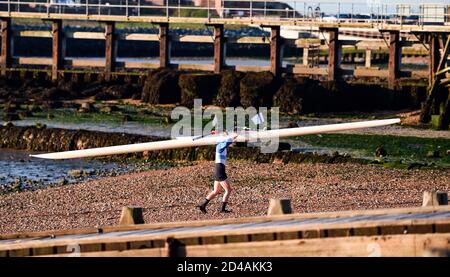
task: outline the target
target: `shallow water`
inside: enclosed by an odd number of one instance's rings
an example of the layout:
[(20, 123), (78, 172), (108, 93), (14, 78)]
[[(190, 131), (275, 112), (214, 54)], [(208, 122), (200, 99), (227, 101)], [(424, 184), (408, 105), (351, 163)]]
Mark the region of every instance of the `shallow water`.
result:
[(82, 159), (62, 160), (46, 160), (29, 157), (30, 152), (14, 150), (2, 149), (0, 151), (0, 186), (19, 180), (41, 181), (45, 184), (55, 183), (61, 181), (63, 178), (70, 182), (76, 181), (78, 179), (68, 174), (69, 170), (82, 170), (90, 175), (85, 177), (82, 179), (91, 179), (97, 177), (98, 170), (109, 171), (113, 169), (117, 169), (121, 167), (117, 164), (112, 162), (103, 162), (96, 160)]

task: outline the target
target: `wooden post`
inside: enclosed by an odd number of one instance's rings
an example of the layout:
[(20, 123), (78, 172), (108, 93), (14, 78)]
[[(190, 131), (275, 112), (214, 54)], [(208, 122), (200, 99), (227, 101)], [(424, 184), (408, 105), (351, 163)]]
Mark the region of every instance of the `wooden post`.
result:
[(273, 215), (290, 214), (292, 213), (291, 204), (291, 203), (290, 199), (270, 199), (269, 207), (268, 211), (268, 215)]
[(222, 25), (214, 25), (214, 73), (220, 73), (223, 69), (225, 65), (225, 49), (224, 26)]
[(186, 257), (186, 245), (182, 242), (174, 238), (170, 237), (168, 239), (167, 237), (165, 244), (166, 252), (166, 256), (169, 257)]
[(121, 216), (119, 221), (119, 225), (124, 225), (143, 224), (144, 222), (143, 217), (142, 208), (138, 207), (123, 207), (122, 210)]
[(372, 50), (370, 49), (366, 49), (365, 56), (365, 66), (366, 68), (370, 68), (371, 66), (371, 56)]
[(51, 77), (54, 82), (58, 79), (58, 70), (60, 70), (63, 66), (64, 57), (63, 55), (62, 36), (63, 38), (62, 21), (60, 20), (52, 20), (52, 68)]
[(170, 40), (168, 23), (160, 23), (159, 26), (159, 33), (160, 53), (160, 67), (165, 68), (170, 66)]
[(400, 74), (401, 55), (400, 36), (400, 32), (398, 31), (390, 31), (389, 34), (390, 42), (389, 49), (389, 53), (388, 76), (388, 85), (390, 89), (395, 89), (396, 85), (396, 81)]
[(448, 195), (446, 192), (438, 191), (425, 191), (423, 194), (423, 202), (422, 206), (431, 206), (448, 205)]
[(280, 26), (271, 26), (270, 52), (270, 61), (271, 65), (270, 70), (275, 76), (279, 76), (281, 75), (282, 65), (282, 40), (280, 34)]
[(0, 66), (1, 74), (2, 76), (6, 75), (6, 69), (10, 67), (11, 63), (11, 49), (10, 51), (11, 43), (11, 22), (10, 18), (2, 18), (1, 21), (1, 36), (2, 34), (1, 43), (1, 57)]
[(439, 36), (434, 34), (430, 34), (429, 49), (429, 84), (431, 85), (434, 79), (435, 74), (439, 65), (440, 57), (440, 49)]
[(111, 74), (114, 70), (115, 62), (115, 58), (114, 53), (115, 55), (114, 31), (115, 23), (113, 22), (106, 22), (105, 29), (105, 78), (108, 82), (111, 78)]
[(329, 35), (328, 48), (329, 46), (328, 65), (328, 80), (331, 81), (335, 81), (339, 79), (340, 72), (340, 52), (339, 33), (339, 29), (337, 28), (329, 28), (331, 29), (327, 29)]

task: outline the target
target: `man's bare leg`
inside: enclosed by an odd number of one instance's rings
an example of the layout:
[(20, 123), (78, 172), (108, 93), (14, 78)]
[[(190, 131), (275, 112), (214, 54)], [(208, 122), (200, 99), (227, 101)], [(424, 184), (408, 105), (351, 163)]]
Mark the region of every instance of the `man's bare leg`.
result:
[(223, 196), (222, 206), (220, 210), (220, 212), (228, 212), (230, 211), (226, 210), (226, 206), (228, 202), (229, 197), (232, 191), (232, 189), (230, 184), (227, 179), (224, 181), (220, 182), (220, 184), (225, 191), (225, 192)]
[(219, 181), (215, 181), (214, 184), (213, 191), (212, 191), (207, 195), (206, 199), (210, 200), (209, 201), (213, 199), (220, 193), (221, 189), (220, 183)]
[(213, 191), (209, 193), (203, 202), (198, 206), (200, 210), (204, 213), (206, 213), (206, 207), (210, 200), (214, 199), (220, 192), (221, 189), (220, 182), (216, 181), (214, 183)]

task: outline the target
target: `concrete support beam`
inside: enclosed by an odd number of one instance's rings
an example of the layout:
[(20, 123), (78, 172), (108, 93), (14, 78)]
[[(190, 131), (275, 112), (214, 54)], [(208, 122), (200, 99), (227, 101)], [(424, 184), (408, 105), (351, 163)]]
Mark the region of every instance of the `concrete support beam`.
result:
[(365, 67), (367, 68), (371, 68), (371, 62), (372, 50), (370, 49), (366, 49), (365, 56)]
[(12, 36), (11, 29), (11, 19), (9, 18), (2, 18), (1, 21), (1, 51), (0, 68), (1, 74), (2, 76), (6, 75), (6, 69), (10, 67), (11, 63), (11, 56), (12, 52), (10, 48), (12, 46), (11, 43)]
[(275, 76), (279, 76), (281, 75), (282, 67), (282, 55), (283, 57), (282, 51), (283, 45), (282, 39), (280, 35), (280, 26), (271, 26), (270, 52), (270, 61), (271, 65), (270, 70)]
[(435, 34), (430, 34), (429, 47), (429, 82), (430, 86), (431, 84), (434, 79), (435, 74), (437, 70), (440, 60), (440, 49), (439, 36)]
[(214, 25), (214, 73), (219, 73), (222, 71), (225, 66), (225, 44), (224, 29), (224, 25)]
[(390, 89), (395, 89), (397, 80), (400, 75), (401, 57), (400, 35), (400, 31), (390, 31), (389, 34), (389, 53), (388, 76), (388, 85)]
[(115, 39), (114, 35), (115, 29), (115, 23), (113, 22), (106, 22), (105, 27), (105, 78), (106, 80), (110, 80), (111, 76), (111, 74), (114, 70), (115, 63), (116, 59), (115, 54), (116, 52), (114, 48), (115, 48)]
[(53, 20), (52, 23), (52, 66), (51, 77), (54, 82), (58, 79), (58, 70), (62, 69), (63, 65), (64, 58), (63, 43), (63, 38), (62, 21), (60, 20)]
[(159, 24), (159, 35), (160, 51), (159, 56), (160, 54), (160, 67), (165, 68), (170, 66), (170, 43), (169, 28), (168, 23), (163, 23)]
[(328, 66), (328, 80), (330, 81), (334, 81), (339, 79), (340, 73), (340, 46), (339, 39), (338, 34), (339, 36), (339, 32), (338, 28), (331, 28), (326, 30), (329, 34), (329, 38), (328, 45), (329, 49)]

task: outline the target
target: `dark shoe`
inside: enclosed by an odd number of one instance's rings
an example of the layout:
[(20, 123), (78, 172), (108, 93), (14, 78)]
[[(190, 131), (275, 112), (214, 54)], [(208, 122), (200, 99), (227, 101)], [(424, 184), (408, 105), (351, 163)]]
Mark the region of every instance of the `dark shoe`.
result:
[(200, 210), (202, 212), (206, 214), (207, 213), (206, 208), (206, 207), (209, 202), (209, 200), (208, 199), (204, 199), (204, 200), (201, 204), (197, 206)]
[(207, 213), (206, 208), (206, 206), (202, 205), (198, 205), (200, 206), (196, 206), (200, 209), (201, 213), (202, 211), (205, 215)]
[(226, 209), (227, 202), (222, 202), (221, 208), (219, 210), (220, 213), (230, 213), (231, 211)]

